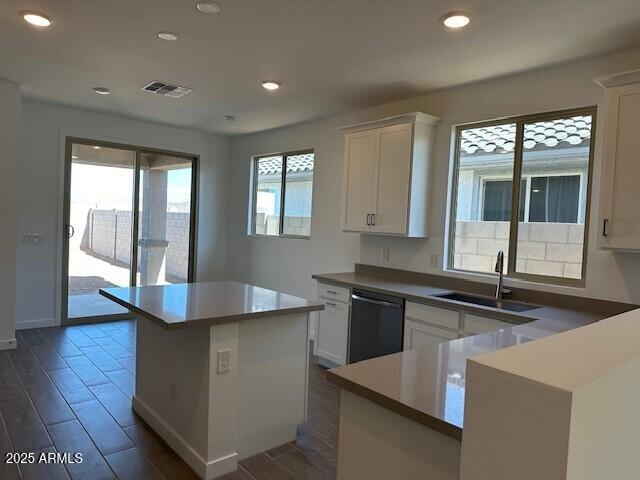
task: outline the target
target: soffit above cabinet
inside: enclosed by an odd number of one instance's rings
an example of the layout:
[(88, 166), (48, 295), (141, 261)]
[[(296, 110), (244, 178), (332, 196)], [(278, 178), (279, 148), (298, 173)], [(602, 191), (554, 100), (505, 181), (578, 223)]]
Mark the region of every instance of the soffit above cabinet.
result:
[(437, 125), (440, 120), (438, 117), (421, 112), (411, 112), (407, 113), (396, 115), (370, 121), (347, 125), (339, 128), (346, 133), (350, 133), (403, 123), (418, 123), (433, 126)]

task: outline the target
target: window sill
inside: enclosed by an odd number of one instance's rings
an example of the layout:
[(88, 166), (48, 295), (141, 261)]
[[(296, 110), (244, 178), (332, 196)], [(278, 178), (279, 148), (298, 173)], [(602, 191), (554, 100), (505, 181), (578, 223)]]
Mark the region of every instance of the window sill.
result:
[(257, 238), (262, 238), (283, 239), (287, 239), (306, 240), (310, 240), (310, 236), (288, 235), (270, 235), (262, 234), (248, 233), (247, 235), (248, 237)]
[[(520, 275), (512, 276), (504, 275), (504, 285), (507, 287), (523, 288), (561, 293), (573, 294), (577, 290), (582, 291), (586, 290), (586, 279), (568, 279), (540, 276), (540, 279), (532, 278), (526, 278)], [(497, 282), (498, 275), (494, 273), (485, 273), (446, 268), (441, 271), (445, 275), (477, 282), (492, 284)]]

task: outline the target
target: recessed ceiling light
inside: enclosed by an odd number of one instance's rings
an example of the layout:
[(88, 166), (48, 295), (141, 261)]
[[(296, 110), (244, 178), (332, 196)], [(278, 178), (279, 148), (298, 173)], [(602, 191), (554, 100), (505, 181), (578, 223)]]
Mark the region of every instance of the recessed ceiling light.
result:
[(54, 20), (50, 17), (41, 13), (33, 11), (23, 11), (19, 13), (23, 19), (29, 23), (35, 26), (40, 27), (47, 27), (51, 25)]
[(208, 14), (217, 14), (221, 12), (221, 7), (217, 3), (209, 1), (202, 1), (198, 3), (197, 2), (196, 7), (200, 12)]
[(101, 147), (96, 145), (92, 147), (94, 148), (92, 149), (99, 150), (101, 149)]
[(172, 32), (166, 31), (162, 31), (157, 34), (158, 37), (163, 40), (170, 41), (175, 41), (178, 39), (178, 35)]
[(227, 121), (233, 122), (237, 120), (237, 117), (233, 115), (225, 115), (224, 118)]
[(93, 87), (93, 91), (97, 94), (104, 95), (108, 95), (112, 92), (107, 88), (103, 87)]
[(470, 23), (470, 15), (465, 12), (450, 12), (445, 15), (441, 18), (441, 22), (447, 27), (453, 29), (458, 29), (464, 27)]
[(281, 85), (280, 82), (272, 81), (264, 81), (262, 82), (261, 83), (262, 87), (266, 89), (271, 91), (279, 89)]

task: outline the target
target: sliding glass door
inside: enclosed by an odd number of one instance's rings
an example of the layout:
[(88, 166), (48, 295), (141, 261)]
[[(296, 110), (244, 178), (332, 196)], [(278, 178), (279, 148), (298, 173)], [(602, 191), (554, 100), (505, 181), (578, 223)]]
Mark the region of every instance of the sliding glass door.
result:
[(61, 308), (63, 323), (78, 323), (129, 315), (125, 309), (99, 295), (98, 290), (104, 287), (182, 283), (192, 281), (193, 267), (196, 167), (196, 157), (75, 139), (67, 141), (67, 154), (63, 243), (63, 291)]

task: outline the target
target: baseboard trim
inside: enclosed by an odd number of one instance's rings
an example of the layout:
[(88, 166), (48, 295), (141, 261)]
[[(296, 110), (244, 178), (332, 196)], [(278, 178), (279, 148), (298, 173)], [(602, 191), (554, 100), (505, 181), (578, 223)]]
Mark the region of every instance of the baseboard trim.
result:
[(204, 459), (176, 432), (163, 420), (159, 417), (157, 413), (142, 400), (135, 396), (132, 399), (132, 407), (134, 411), (148, 423), (151, 428), (157, 432), (178, 455), (202, 478), (206, 480), (210, 480), (234, 471), (237, 469), (237, 452), (209, 461)]
[(43, 328), (57, 326), (56, 319), (52, 318), (45, 319), (34, 319), (16, 322), (16, 330), (20, 330), (36, 328)]
[(16, 349), (17, 345), (17, 342), (15, 338), (11, 338), (13, 339), (1, 339), (0, 342), (0, 351), (5, 350), (9, 350)]

